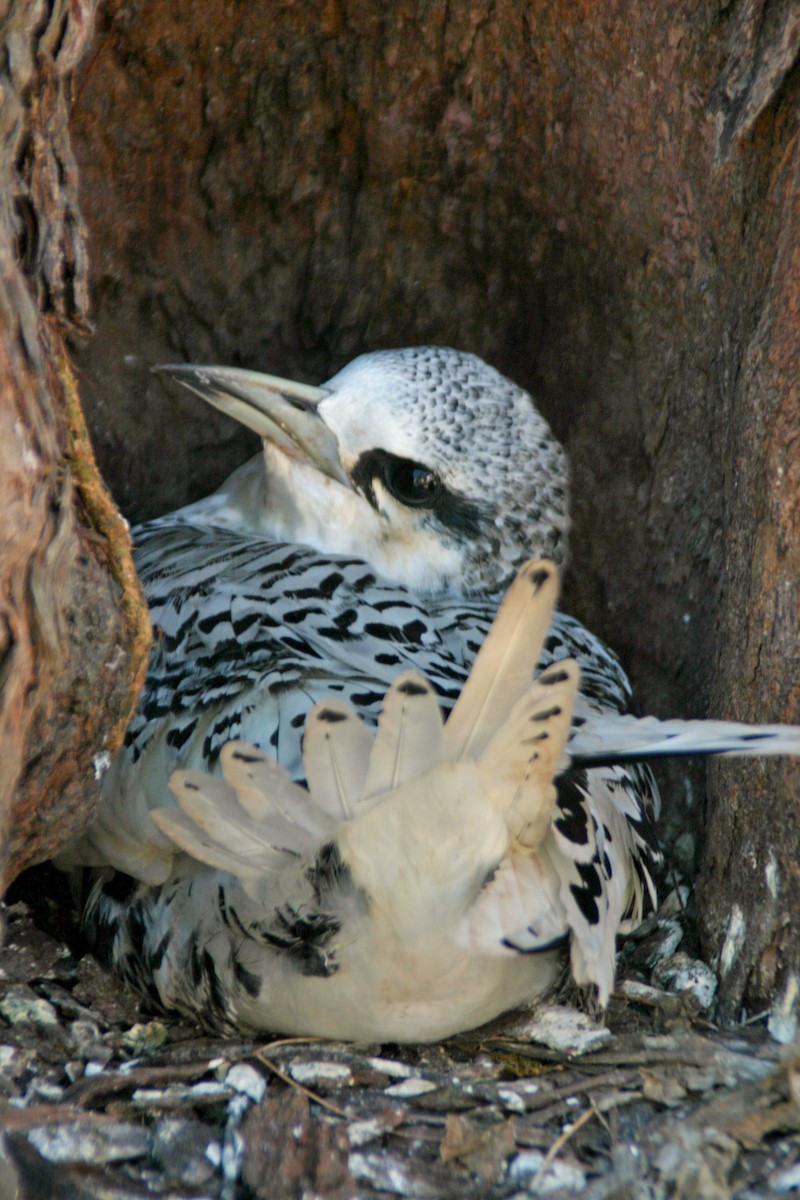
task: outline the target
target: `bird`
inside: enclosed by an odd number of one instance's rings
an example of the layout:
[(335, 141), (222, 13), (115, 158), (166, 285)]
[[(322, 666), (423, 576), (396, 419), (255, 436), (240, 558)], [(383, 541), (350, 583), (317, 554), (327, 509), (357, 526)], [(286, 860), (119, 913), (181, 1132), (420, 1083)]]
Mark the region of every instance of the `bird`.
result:
[[(234, 1027), (272, 1027), (351, 1040), (432, 1041), (485, 1022), (503, 1008), (540, 996), (560, 975), (566, 910), (559, 896), (564, 857), (551, 821), (556, 794), (553, 781), (566, 746), (580, 674), (575, 660), (564, 660), (533, 678), (535, 663), (551, 622), (558, 575), (552, 562), (527, 563), (512, 584), (449, 717), (444, 722), (435, 691), (423, 675), (401, 672), (386, 694), (374, 733), (349, 704), (336, 700), (318, 701), (306, 720), (303, 754), (307, 788), (299, 788), (269, 755), (245, 742), (228, 742), (221, 752), (222, 779), (201, 771), (177, 771), (169, 784), (181, 807), (153, 811), (155, 823), (193, 862), (173, 883), (213, 937), (215, 907), (197, 887), (199, 862), (226, 872), (237, 882), (225, 892), (226, 920), (245, 934), (236, 939), (234, 974), (240, 986), (223, 991), (224, 1018)], [(180, 989), (191, 978), (198, 933), (176, 938), (165, 908), (157, 936), (169, 937), (161, 965)], [(626, 832), (622, 816), (609, 808), (605, 815), (621, 842)], [(628, 880), (622, 872), (615, 881), (617, 898), (625, 896)]]
[[(493, 1003), (458, 1006), (453, 987), (407, 968), (413, 1020), (378, 1012), (348, 1025), (335, 994), (358, 995), (359, 981), (348, 984), (342, 948), (358, 931), (370, 888), (353, 888), (335, 827), (305, 829), (302, 822), (319, 808), (303, 745), (319, 738), (322, 704), (356, 734), (363, 761), (372, 728), (397, 708), (398, 678), (414, 682), (433, 728), (435, 699), (447, 729), (459, 710), (459, 696), (487, 690), (481, 645), (503, 645), (503, 628), (488, 637), (504, 593), (530, 576), (530, 561), (551, 580), (567, 561), (569, 476), (565, 453), (527, 392), (472, 354), (435, 346), (362, 354), (320, 388), (238, 368), (173, 364), (159, 370), (261, 435), (263, 449), (210, 496), (135, 529), (137, 567), (150, 604), (155, 636), (147, 680), (123, 750), (107, 772), (100, 813), (61, 862), (92, 867), (96, 875), (83, 920), (96, 957), (156, 1004), (188, 1014), (210, 1029), (355, 1035), (356, 1029), (384, 1040), (433, 1040), (544, 994), (554, 985), (554, 962), (568, 960), (573, 978), (606, 1005), (613, 984), (617, 933), (634, 928), (656, 901), (658, 790), (645, 760), (658, 755), (798, 752), (797, 729), (637, 718), (630, 684), (616, 656), (574, 618), (556, 609), (553, 587), (545, 588), (546, 627), (530, 658), (517, 649), (529, 682), (551, 670), (581, 681), (572, 701), (568, 740), (552, 776), (546, 836), (558, 849), (556, 873), (532, 901), (530, 923), (495, 928)], [(258, 932), (237, 915), (254, 901), (239, 875), (199, 856), (196, 816), (211, 793), (229, 814), (248, 804), (236, 787), (244, 767), (229, 746), (243, 747), (281, 797), (295, 787), (281, 827), (289, 842), (271, 849), (294, 855), (292, 880), (259, 890)], [(405, 808), (409, 781), (397, 785), (421, 855), (452, 838), (446, 821), (433, 830), (424, 807)], [(459, 757), (441, 750), (438, 764), (422, 756), (415, 770), (420, 793), (445, 773), (468, 770)], [(494, 899), (517, 878), (506, 848), (483, 879)], [(186, 771), (229, 776), (188, 796)], [(388, 796), (362, 817), (373, 824), (392, 807)], [(488, 928), (490, 905), (479, 888), (472, 900)], [(361, 784), (351, 781), (347, 810), (358, 808)], [(373, 874), (380, 881), (383, 852), (376, 841)], [(395, 896), (398, 920), (409, 901), (407, 890)], [(524, 988), (498, 982), (516, 971)], [(283, 997), (279, 1012), (269, 998), (277, 988)], [(452, 899), (443, 883), (439, 906)], [(480, 666), (481, 686), (468, 682)]]

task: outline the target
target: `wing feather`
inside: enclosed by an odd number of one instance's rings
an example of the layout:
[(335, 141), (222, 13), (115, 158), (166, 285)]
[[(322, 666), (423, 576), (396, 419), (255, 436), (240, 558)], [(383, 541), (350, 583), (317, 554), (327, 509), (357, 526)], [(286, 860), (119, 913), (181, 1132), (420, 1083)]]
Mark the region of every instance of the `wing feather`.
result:
[(529, 689), (544, 640), (550, 627), (559, 588), (557, 569), (553, 563), (542, 560), (528, 562), (521, 570), (505, 596), (486, 639), (476, 658), (466, 682), (445, 726), (447, 753), (450, 758), (477, 757), (515, 703)]
[(571, 660), (565, 660), (544, 671), (528, 691), (514, 706), (509, 715), (491, 739), (478, 761), (478, 769), (483, 789), (491, 803), (505, 813), (510, 833), (519, 845), (533, 850), (539, 845), (550, 829), (556, 795), (554, 782), (568, 737), (580, 673), (577, 664)]
[(338, 700), (329, 700), (317, 704), (312, 710), (307, 720), (303, 748), (303, 760), (309, 789), (316, 805), (341, 822), (354, 817), (366, 778), (375, 737), (350, 705)]
[(387, 793), (435, 767), (444, 758), (443, 721), (435, 691), (429, 682), (417, 674), (406, 672), (398, 677), (387, 692), (369, 762), (369, 768), (363, 790), (363, 799), (367, 801)]

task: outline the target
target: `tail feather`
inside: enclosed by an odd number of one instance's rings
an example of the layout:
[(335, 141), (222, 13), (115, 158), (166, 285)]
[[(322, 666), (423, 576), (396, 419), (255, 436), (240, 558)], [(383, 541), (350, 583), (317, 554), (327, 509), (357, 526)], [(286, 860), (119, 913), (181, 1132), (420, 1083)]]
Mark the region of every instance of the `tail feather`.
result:
[[(224, 781), (197, 771), (174, 771), (169, 784), (183, 812), (209, 839), (241, 856), (249, 862), (263, 861), (264, 869), (272, 869), (285, 851), (299, 855), (311, 854), (316, 847), (320, 834), (327, 829), (320, 814), (313, 834), (292, 819), (273, 814), (256, 821), (246, 813), (231, 789)], [(174, 809), (155, 810), (154, 819), (164, 832)], [(333, 823), (328, 821), (327, 832), (331, 831)]]
[(246, 742), (230, 741), (221, 749), (220, 762), (225, 781), (235, 791), (242, 808), (255, 820), (259, 820), (271, 814), (281, 816), (302, 825), (308, 808), (306, 790), (291, 781), (287, 771), (264, 751)]
[[(152, 810), (151, 816), (158, 829), (192, 858), (235, 876), (253, 899), (261, 901), (269, 892), (270, 882), (292, 862), (308, 860), (322, 842), (328, 840), (339, 823), (313, 802), (307, 790), (290, 783), (283, 769), (268, 770), (269, 762), (259, 749), (242, 742), (228, 743), (222, 753), (225, 781), (198, 771), (175, 771), (168, 782), (181, 807)], [(288, 814), (272, 801), (283, 791), (282, 802), (296, 793), (300, 803)], [(261, 785), (275, 783), (275, 792), (260, 794)], [(249, 809), (242, 801), (246, 796)]]
[(194, 859), (232, 875), (240, 880), (246, 892), (254, 898), (258, 898), (263, 892), (265, 884), (273, 873), (286, 863), (286, 856), (282, 853), (275, 851), (272, 858), (268, 858), (262, 848), (227, 837), (221, 841), (198, 826), (192, 817), (176, 808), (166, 808), (153, 811), (152, 816), (156, 824), (171, 840), (176, 846)]
[(544, 561), (532, 561), (522, 568), (506, 594), (485, 641), (476, 658), (467, 680), (446, 724), (445, 733), (448, 757), (454, 758), (476, 758), (505, 719), (514, 703), (527, 692), (546, 636), (550, 627), (559, 588), (557, 571), (554, 564)]
[(741, 756), (800, 755), (800, 726), (782, 725), (755, 725), (713, 720), (663, 720), (653, 717), (638, 718), (630, 715), (593, 712), (584, 724), (575, 729), (568, 748), (574, 765), (586, 767), (649, 759), (658, 757), (701, 756)]
[(375, 737), (350, 705), (338, 700), (320, 702), (313, 709), (307, 720), (303, 749), (306, 777), (316, 805), (338, 820), (348, 820), (354, 817), (358, 799), (364, 787)]
[(369, 767), (363, 790), (363, 800), (374, 799), (429, 771), (444, 759), (443, 722), (435, 689), (421, 676), (408, 672), (398, 676), (386, 695), (369, 761)]
[(536, 849), (550, 828), (556, 793), (553, 781), (567, 740), (579, 678), (579, 668), (573, 660), (564, 660), (543, 673), (516, 704), (478, 759), (479, 777), (488, 800), (504, 812), (509, 830), (516, 843), (527, 849)]

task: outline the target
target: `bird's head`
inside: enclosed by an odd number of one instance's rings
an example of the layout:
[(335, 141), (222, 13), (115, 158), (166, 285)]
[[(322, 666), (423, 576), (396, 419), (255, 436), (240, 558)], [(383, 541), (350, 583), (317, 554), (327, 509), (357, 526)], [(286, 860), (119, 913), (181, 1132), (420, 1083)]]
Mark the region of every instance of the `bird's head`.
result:
[(527, 393), (475, 356), (450, 349), (423, 347), (363, 354), (319, 388), (238, 369), (182, 365), (159, 368), (263, 436), (266, 470), (253, 462), (235, 472), (215, 495), (183, 511), (219, 524), (365, 559), (382, 575), (419, 591), (492, 592), (507, 584), (522, 561), (534, 556), (564, 562), (568, 527), (568, 479), (564, 453)]

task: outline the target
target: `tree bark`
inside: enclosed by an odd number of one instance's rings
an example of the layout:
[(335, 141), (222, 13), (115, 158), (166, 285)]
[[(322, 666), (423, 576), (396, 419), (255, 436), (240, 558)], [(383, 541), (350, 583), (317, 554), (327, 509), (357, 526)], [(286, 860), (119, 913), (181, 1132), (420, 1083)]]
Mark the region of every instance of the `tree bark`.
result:
[[(317, 5), (249, 5), (233, 0), (155, 0), (145, 7), (124, 1), (103, 10), (71, 119), (91, 240), (97, 337), (77, 350), (89, 420), (102, 467), (123, 510), (138, 520), (205, 494), (252, 448), (245, 435), (191, 400), (175, 397), (147, 374), (150, 364), (175, 358), (241, 364), (319, 382), (362, 349), (435, 341), (475, 350), (531, 389), (573, 458), (575, 525), (567, 604), (622, 654), (649, 711), (797, 721), (798, 462), (798, 20), (795, 6), (782, 0), (615, 0), (521, 4), (516, 0), (402, 0), (390, 6), (359, 0), (326, 0)], [(664, 837), (686, 870), (700, 838), (700, 929), (706, 953), (722, 967), (722, 1013), (792, 993), (800, 942), (797, 871), (800, 826), (793, 764), (745, 767), (739, 762), (713, 770), (706, 809), (702, 768), (666, 772)]]
[(88, 297), (85, 231), (77, 207), (76, 170), (67, 133), (70, 80), (91, 33), (94, 4), (10, 3), (2, 14), (6, 53), (0, 75), (0, 177), (4, 182), (0, 204), (0, 442), (3, 466), (0, 488), (0, 889), (25, 866), (53, 855), (81, 828), (96, 803), (102, 765), (118, 748), (138, 692), (148, 650), (148, 625), (132, 566), (128, 534), (99, 477), (88, 441), (73, 374), (64, 347), (64, 331), (85, 329)]

